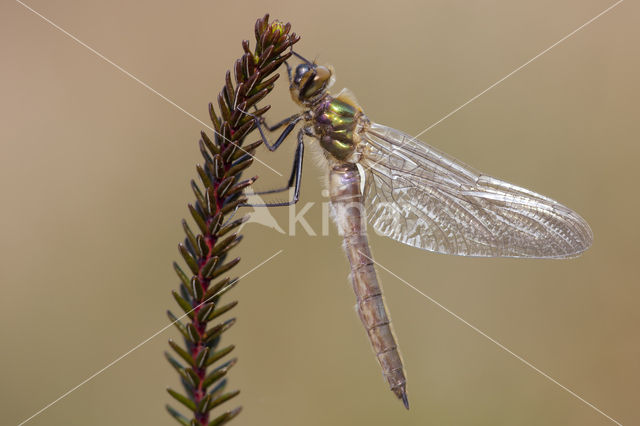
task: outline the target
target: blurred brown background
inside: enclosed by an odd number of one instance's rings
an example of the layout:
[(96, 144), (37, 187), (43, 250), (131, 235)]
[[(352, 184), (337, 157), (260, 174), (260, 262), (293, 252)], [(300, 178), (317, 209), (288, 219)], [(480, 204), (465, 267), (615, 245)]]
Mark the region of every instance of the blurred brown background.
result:
[[(197, 145), (201, 125), (14, 1), (0, 5), (1, 100), (0, 105), (0, 280), (2, 288), (0, 303), (0, 410), (3, 424), (17, 424), (167, 324), (165, 309), (178, 310), (169, 293), (178, 285), (171, 267), (182, 235), (180, 221), (192, 196), (188, 184), (200, 160)], [(579, 259), (564, 261), (459, 258), (426, 253), (374, 235), (370, 239), (378, 261), (623, 424), (637, 424), (640, 343), (638, 339), (639, 179), (638, 154), (638, 5), (628, 0), (425, 134), (423, 139), (481, 170), (552, 197), (577, 210), (594, 228), (595, 245)], [(239, 322), (224, 340), (236, 344), (239, 363), (230, 374), (231, 388), (240, 388), (244, 411), (234, 425), (608, 425), (610, 421), (385, 272), (379, 271), (408, 370), (411, 411), (406, 412), (387, 388), (353, 308), (354, 298), (347, 280), (348, 267), (337, 234), (311, 237), (299, 226), (294, 237), (250, 223), (236, 252), (244, 260), (235, 271), (239, 276), (282, 249), (283, 253), (246, 277), (231, 295), (241, 301), (234, 313)], [(219, 92), (225, 71), (241, 53), (241, 39), (253, 39), (253, 22), (265, 12), (289, 22), (303, 37), (296, 50), (336, 68), (337, 88), (352, 88), (371, 119), (416, 134), (614, 3), (609, 1), (431, 1), (127, 2), (31, 1), (27, 4), (207, 123), (207, 104)], [(178, 378), (162, 355), (172, 327), (28, 423), (32, 425), (174, 425), (165, 411), (166, 386), (178, 387)], [(318, 234), (321, 228), (322, 173), (308, 157), (300, 206), (314, 202), (305, 218)], [(297, 111), (282, 81), (271, 98), (273, 121)], [(259, 158), (287, 175), (294, 143), (273, 154), (260, 149)], [(284, 179), (256, 164), (257, 189), (278, 186)], [(271, 211), (282, 228), (287, 230), (288, 211)]]

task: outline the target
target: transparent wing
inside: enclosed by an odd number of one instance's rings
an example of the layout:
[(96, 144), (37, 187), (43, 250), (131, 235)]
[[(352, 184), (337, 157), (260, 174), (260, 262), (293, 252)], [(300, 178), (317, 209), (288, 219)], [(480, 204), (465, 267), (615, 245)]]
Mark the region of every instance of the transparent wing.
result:
[(449, 156), (397, 130), (372, 122), (362, 133), (365, 145), (360, 163), (365, 171), (364, 199), (369, 220), (375, 231), (408, 245), (440, 253), (470, 256), (559, 258), (575, 256), (591, 246), (593, 236), (588, 224), (575, 212), (551, 199), (528, 190), (479, 173)]

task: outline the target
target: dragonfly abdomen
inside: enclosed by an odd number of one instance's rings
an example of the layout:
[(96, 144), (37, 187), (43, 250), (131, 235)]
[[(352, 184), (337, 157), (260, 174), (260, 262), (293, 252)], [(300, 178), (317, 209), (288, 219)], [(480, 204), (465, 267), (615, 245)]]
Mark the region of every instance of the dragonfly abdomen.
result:
[(366, 233), (359, 173), (355, 164), (345, 163), (333, 168), (330, 173), (329, 184), (330, 197), (335, 221), (344, 240), (344, 247), (351, 266), (350, 278), (356, 297), (356, 306), (358, 314), (364, 326), (385, 378), (394, 394), (403, 401), (404, 405), (408, 408), (408, 401), (406, 391), (406, 380), (403, 365), (381, 290), (374, 267)]

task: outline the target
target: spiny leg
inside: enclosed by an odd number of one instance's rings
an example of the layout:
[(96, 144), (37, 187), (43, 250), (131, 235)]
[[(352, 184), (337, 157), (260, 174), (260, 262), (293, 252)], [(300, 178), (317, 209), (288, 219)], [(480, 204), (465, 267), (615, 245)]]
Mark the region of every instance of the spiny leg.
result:
[(316, 64), (315, 63), (315, 62), (316, 61), (312, 62), (308, 60), (304, 57), (299, 54), (292, 49), (291, 48), (291, 53), (307, 64), (312, 65)]
[[(296, 158), (298, 154), (297, 149), (294, 155), (294, 160), (291, 172), (290, 177), (286, 186), (279, 188), (275, 189), (256, 192), (253, 192), (254, 195), (258, 195), (276, 193), (287, 191), (293, 186), (296, 178), (297, 169), (296, 166)], [(302, 143), (300, 140), (301, 136), (300, 133), (303, 133), (308, 136), (314, 137), (314, 135), (310, 129), (305, 127), (300, 130), (298, 137), (298, 144)], [(300, 164), (301, 169), (302, 164)], [(304, 147), (301, 148), (304, 149)]]
[(294, 156), (294, 158), (291, 175), (287, 187), (274, 190), (266, 191), (254, 194), (271, 193), (282, 192), (289, 189), (293, 186), (294, 188), (294, 192), (292, 200), (285, 202), (266, 203), (258, 204), (245, 203), (241, 206), (260, 207), (276, 207), (289, 206), (297, 203), (299, 199), (304, 153), (304, 145), (303, 136), (308, 133), (302, 128), (298, 133), (298, 142)]
[(262, 191), (254, 192), (252, 193), (255, 195), (278, 193), (288, 191), (294, 184), (295, 178), (296, 180), (297, 170), (296, 159), (298, 155), (298, 146), (294, 155), (294, 159), (289, 179), (286, 186), (280, 188)]
[(263, 144), (272, 152), (278, 148), (295, 127), (303, 118), (303, 113), (297, 113), (285, 119), (271, 127), (267, 126), (268, 130), (271, 131), (276, 130), (286, 124), (288, 124), (286, 128), (282, 132), (276, 141), (273, 145), (269, 143), (262, 126), (265, 120), (249, 112), (241, 110), (241, 112), (254, 118), (255, 126), (259, 131)]
[[(275, 124), (270, 126), (266, 121), (265, 117), (259, 117), (258, 120), (260, 125), (264, 125), (265, 128), (270, 132), (277, 130), (287, 124), (290, 124), (293, 120), (298, 119), (301, 115), (300, 113), (296, 113), (286, 118)], [(255, 110), (258, 110), (257, 106), (254, 105)]]
[[(263, 143), (269, 150), (273, 152), (280, 146), (303, 117), (302, 113), (298, 113), (286, 118), (273, 126), (269, 126), (264, 123), (264, 119), (247, 112), (243, 111), (246, 114), (253, 116), (257, 127), (260, 133)], [(287, 186), (272, 190), (253, 192), (257, 195), (282, 192), (287, 190), (293, 186), (296, 174), (296, 160), (299, 147), (297, 147), (293, 165), (289, 180), (288, 181)], [(272, 132), (288, 124), (273, 145), (271, 145), (267, 142), (267, 138), (262, 127), (263, 123), (265, 125), (268, 131)], [(304, 129), (305, 134), (309, 134), (308, 130)], [(298, 139), (300, 140), (301, 136), (299, 134)]]
[[(288, 75), (289, 84), (291, 85), (292, 81), (292, 69), (288, 62), (286, 61), (285, 60), (285, 65), (287, 69)], [(293, 50), (291, 50), (292, 52), (293, 54)]]

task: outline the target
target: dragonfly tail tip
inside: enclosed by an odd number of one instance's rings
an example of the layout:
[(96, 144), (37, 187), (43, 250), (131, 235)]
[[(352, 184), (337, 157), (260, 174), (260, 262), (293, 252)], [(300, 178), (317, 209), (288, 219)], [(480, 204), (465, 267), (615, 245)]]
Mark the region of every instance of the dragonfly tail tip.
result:
[(407, 410), (409, 410), (409, 403), (408, 398), (406, 392), (407, 391), (403, 391), (402, 396), (402, 400), (404, 405)]
[(400, 387), (396, 388), (393, 389), (393, 391), (399, 399), (401, 399), (406, 409), (409, 410), (409, 403), (405, 385)]

